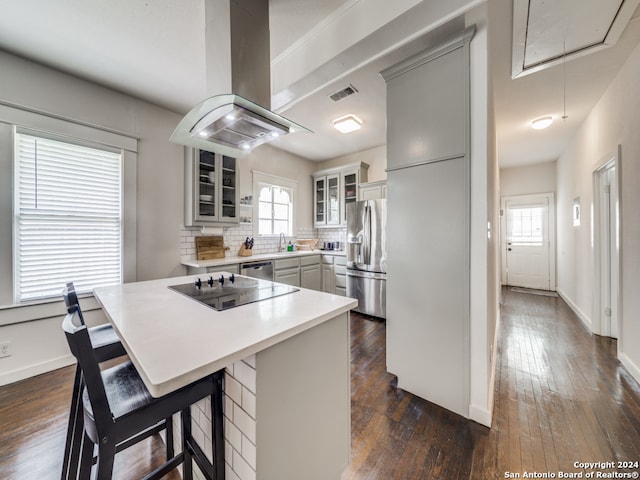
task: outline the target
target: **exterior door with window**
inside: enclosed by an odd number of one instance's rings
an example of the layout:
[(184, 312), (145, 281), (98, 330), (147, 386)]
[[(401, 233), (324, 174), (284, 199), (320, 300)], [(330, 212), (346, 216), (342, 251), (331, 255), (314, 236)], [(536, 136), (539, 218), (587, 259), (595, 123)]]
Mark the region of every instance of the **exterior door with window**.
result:
[(505, 201), (505, 217), (506, 281), (507, 285), (536, 289), (550, 290), (550, 252), (549, 229), (549, 202), (547, 197), (542, 196), (537, 198), (509, 199)]

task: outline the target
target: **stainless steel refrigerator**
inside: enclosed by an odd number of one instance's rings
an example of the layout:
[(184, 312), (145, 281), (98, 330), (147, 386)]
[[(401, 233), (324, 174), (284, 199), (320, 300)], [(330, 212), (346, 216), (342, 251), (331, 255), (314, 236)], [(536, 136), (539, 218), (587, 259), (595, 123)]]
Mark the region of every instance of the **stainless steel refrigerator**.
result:
[(346, 237), (347, 243), (347, 257), (346, 286), (347, 296), (358, 299), (358, 306), (353, 310), (366, 314), (386, 319), (386, 275), (387, 267), (386, 244), (386, 199), (355, 202), (347, 205), (346, 209), (347, 227)]

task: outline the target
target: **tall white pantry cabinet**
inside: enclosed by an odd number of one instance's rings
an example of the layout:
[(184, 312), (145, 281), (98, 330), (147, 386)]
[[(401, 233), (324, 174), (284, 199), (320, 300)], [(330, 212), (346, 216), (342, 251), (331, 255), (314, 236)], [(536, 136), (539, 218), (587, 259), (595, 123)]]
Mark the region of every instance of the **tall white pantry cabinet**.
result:
[(470, 389), (470, 178), (469, 45), (475, 31), (472, 26), (445, 44), (425, 51), (381, 72), (387, 84), (387, 183), (388, 237), (387, 314), (387, 369), (398, 377), (399, 387), (468, 418)]

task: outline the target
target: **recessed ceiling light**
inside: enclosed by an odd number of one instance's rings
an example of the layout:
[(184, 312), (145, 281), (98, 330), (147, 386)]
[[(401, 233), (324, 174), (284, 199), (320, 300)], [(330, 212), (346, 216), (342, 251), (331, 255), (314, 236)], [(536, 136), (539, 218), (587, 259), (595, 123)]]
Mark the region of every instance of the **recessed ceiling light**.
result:
[(533, 120), (531, 123), (531, 127), (538, 130), (546, 128), (552, 124), (553, 120), (554, 119), (550, 116), (546, 116)]
[(342, 133), (349, 133), (360, 129), (362, 125), (362, 120), (355, 115), (349, 114), (334, 120), (332, 123), (334, 128), (335, 128)]

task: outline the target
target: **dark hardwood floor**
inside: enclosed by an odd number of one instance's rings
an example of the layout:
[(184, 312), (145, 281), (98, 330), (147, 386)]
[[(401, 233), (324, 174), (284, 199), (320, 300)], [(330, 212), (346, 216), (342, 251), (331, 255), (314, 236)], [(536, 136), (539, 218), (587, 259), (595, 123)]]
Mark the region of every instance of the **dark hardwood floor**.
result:
[(574, 469), (574, 462), (625, 461), (640, 462), (640, 387), (616, 359), (616, 341), (590, 334), (561, 298), (515, 293), (505, 288), (502, 292), (501, 321), (498, 343), (493, 426), (488, 429), (396, 388), (394, 377), (385, 371), (385, 323), (352, 314), (352, 463), (342, 480), (493, 479), (524, 477), (524, 472), (533, 473), (582, 473), (585, 479), (588, 472), (640, 472), (640, 468), (624, 469)]
[[(75, 367), (66, 367), (61, 369), (6, 386), (0, 387), (0, 480), (60, 480), (65, 439)], [(140, 478), (153, 469), (163, 463), (165, 453), (164, 444), (160, 436), (155, 436), (118, 454), (115, 461), (113, 478), (125, 480)], [(177, 472), (173, 472), (166, 476), (166, 480), (177, 480), (181, 478)]]
[[(352, 315), (352, 461), (342, 480), (478, 479), (483, 480), (505, 478), (507, 473), (586, 472), (632, 472), (640, 469), (576, 469), (573, 462), (622, 461), (640, 462), (640, 388), (616, 359), (616, 341), (590, 334), (561, 299), (510, 292), (504, 288), (497, 363), (493, 426), (488, 429), (396, 388), (394, 377), (385, 371), (385, 323), (357, 314)], [(69, 367), (0, 388), (0, 480), (55, 479), (59, 477), (74, 368)], [(163, 447), (160, 438), (153, 438), (117, 456), (114, 478), (123, 479), (136, 478), (162, 461)]]

